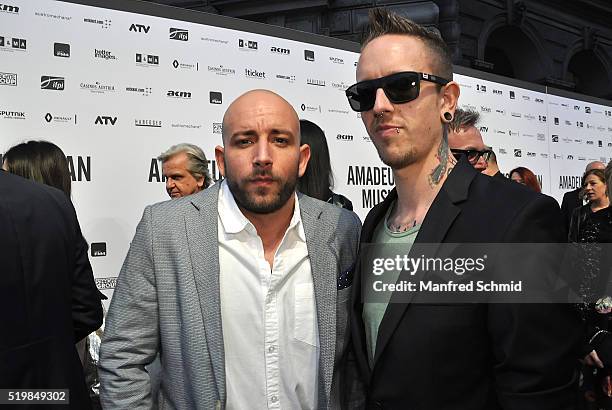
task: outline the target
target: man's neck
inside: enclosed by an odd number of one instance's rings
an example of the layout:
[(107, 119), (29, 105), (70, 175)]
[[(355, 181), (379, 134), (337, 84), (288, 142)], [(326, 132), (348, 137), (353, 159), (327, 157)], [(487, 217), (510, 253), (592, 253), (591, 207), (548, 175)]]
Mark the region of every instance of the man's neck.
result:
[(279, 209), (271, 213), (265, 214), (253, 213), (239, 207), (244, 216), (254, 225), (258, 235), (262, 241), (265, 257), (272, 270), (273, 264), (274, 256), (290, 224), (294, 212), (295, 200), (295, 195), (291, 195), (287, 202)]
[(416, 223), (421, 223), (424, 217), (451, 170), (455, 166), (456, 161), (450, 152), (446, 143), (442, 141), (433, 152), (429, 153), (425, 160), (398, 170), (393, 170), (397, 194), (398, 196), (397, 203), (390, 222), (396, 225), (408, 223), (412, 220)]

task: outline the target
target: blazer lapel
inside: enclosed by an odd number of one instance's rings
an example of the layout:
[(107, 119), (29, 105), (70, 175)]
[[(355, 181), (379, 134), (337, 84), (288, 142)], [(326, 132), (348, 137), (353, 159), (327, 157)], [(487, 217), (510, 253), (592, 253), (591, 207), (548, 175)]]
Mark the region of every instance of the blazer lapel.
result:
[(220, 300), (218, 234), (218, 198), (220, 183), (219, 183), (205, 191), (194, 195), (191, 202), (193, 208), (185, 213), (185, 221), (190, 253), (197, 293), (204, 324), (208, 353), (211, 359), (220, 402), (225, 402), (225, 374), (224, 345), (222, 331)]
[(318, 376), (319, 382), (319, 407), (327, 407), (329, 403), (335, 359), (336, 337), (337, 266), (332, 256), (338, 252), (331, 249), (331, 226), (325, 230), (322, 209), (313, 201), (303, 195), (299, 195), (299, 202), (302, 221), (304, 229), (311, 268), (315, 294), (320, 347)]
[[(439, 248), (452, 224), (460, 213), (460, 209), (456, 204), (467, 199), (469, 186), (476, 173), (471, 164), (462, 158), (447, 179), (429, 209), (410, 252), (411, 257), (420, 254), (419, 244), (427, 244), (428, 254), (434, 256)], [(407, 295), (396, 293), (392, 295), (380, 325), (377, 340), (374, 362), (376, 364), (398, 325), (414, 294), (412, 292)], [(399, 274), (398, 282), (405, 280), (418, 281), (423, 278), (425, 271), (420, 271), (413, 277), (408, 272), (404, 271)], [(406, 302), (399, 303), (398, 299)]]

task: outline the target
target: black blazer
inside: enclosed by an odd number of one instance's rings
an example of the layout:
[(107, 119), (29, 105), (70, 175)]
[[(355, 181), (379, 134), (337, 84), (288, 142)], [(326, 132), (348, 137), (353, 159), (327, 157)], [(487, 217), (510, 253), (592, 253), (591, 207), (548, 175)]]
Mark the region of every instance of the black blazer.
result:
[(569, 191), (564, 194), (561, 206), (561, 214), (562, 212), (564, 227), (569, 234), (573, 211), (583, 205), (582, 200), (579, 195), (581, 188), (574, 189), (576, 190)]
[[(55, 406), (63, 408), (86, 409), (91, 407), (84, 380), (82, 367), (74, 344), (102, 325), (102, 307), (87, 254), (87, 245), (81, 233), (73, 206), (64, 193), (56, 189), (0, 171), (0, 386), (4, 389), (70, 389), (70, 406)], [(35, 409), (50, 408), (45, 406), (31, 405)], [(23, 404), (19, 409), (31, 408)]]
[[(351, 319), (353, 352), (367, 389), (368, 408), (424, 410), (488, 410), (505, 409), (522, 410), (571, 409), (576, 382), (576, 359), (581, 333), (578, 316), (569, 305), (499, 304), (451, 304), (445, 305), (398, 303), (389, 304), (379, 328), (374, 368), (370, 369), (367, 357), (360, 291), (362, 276), (357, 267), (353, 286)], [(554, 199), (534, 192), (519, 184), (512, 184), (480, 174), (466, 161), (462, 160), (455, 167), (432, 204), (414, 243), (457, 243), (560, 242), (564, 241), (558, 205)], [(371, 241), (374, 230), (397, 195), (395, 189), (385, 200), (370, 211), (364, 223), (361, 238), (362, 244)]]

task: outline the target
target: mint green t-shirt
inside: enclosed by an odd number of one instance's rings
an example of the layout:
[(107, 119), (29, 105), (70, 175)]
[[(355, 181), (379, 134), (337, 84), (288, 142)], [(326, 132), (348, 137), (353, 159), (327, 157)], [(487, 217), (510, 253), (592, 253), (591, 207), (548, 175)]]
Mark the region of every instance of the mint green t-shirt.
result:
[[(402, 252), (409, 253), (419, 231), (421, 225), (417, 225), (403, 232), (392, 232), (388, 227), (388, 218), (392, 210), (395, 206), (395, 201), (389, 208), (384, 219), (380, 221), (374, 232), (372, 243), (380, 245), (387, 244), (402, 244)], [(369, 354), (369, 359), (370, 367), (373, 367), (376, 348), (376, 344), (379, 327), (390, 300), (385, 302), (369, 303), (364, 303), (362, 315), (365, 327), (367, 349)], [(387, 272), (385, 282), (390, 283), (395, 283), (399, 277), (400, 271)], [(388, 298), (391, 298), (389, 293)]]

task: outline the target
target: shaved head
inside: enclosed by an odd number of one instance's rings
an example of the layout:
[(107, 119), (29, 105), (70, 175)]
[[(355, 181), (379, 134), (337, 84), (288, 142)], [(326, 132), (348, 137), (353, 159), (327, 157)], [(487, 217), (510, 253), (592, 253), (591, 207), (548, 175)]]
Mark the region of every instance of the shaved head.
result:
[(299, 139), (299, 116), (289, 102), (279, 95), (269, 90), (261, 89), (256, 89), (248, 91), (237, 98), (229, 105), (224, 115), (222, 127), (223, 143), (225, 145), (228, 137), (231, 137), (237, 130), (242, 129), (248, 124), (252, 124), (251, 118), (262, 114), (267, 111), (272, 111), (278, 115), (280, 114), (288, 122), (284, 125), (295, 132)]
[(603, 162), (599, 161), (594, 161), (586, 165), (585, 172), (587, 172), (593, 169), (600, 169), (602, 170), (606, 168), (606, 166)]

